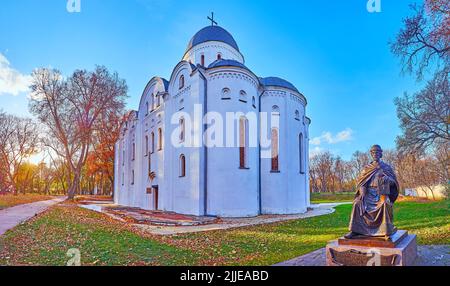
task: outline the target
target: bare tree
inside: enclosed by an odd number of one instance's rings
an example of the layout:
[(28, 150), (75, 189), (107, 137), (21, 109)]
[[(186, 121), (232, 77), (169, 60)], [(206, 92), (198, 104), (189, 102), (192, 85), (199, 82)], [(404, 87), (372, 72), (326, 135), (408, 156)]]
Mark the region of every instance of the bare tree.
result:
[(0, 158), (2, 170), (0, 174), (3, 185), (12, 190), (13, 194), (17, 194), (18, 188), (18, 174), (20, 168), (26, 159), (38, 151), (39, 135), (36, 124), (31, 119), (18, 117), (13, 115), (6, 114), (2, 112), (0, 116)]
[(391, 51), (402, 60), (402, 72), (415, 73), (418, 80), (422, 80), (426, 74), (432, 76), (423, 90), (411, 96), (405, 93), (403, 97), (396, 98), (397, 114), (401, 124), (402, 135), (397, 138), (398, 149), (402, 152), (419, 153), (430, 148), (439, 140), (448, 141), (450, 137), (448, 128), (450, 113), (450, 92), (448, 75), (450, 71), (450, 2), (446, 0), (425, 0), (423, 6), (411, 5), (414, 14), (404, 20), (404, 26), (398, 34), (395, 41), (391, 43)]
[(421, 151), (425, 150), (434, 144), (438, 140), (442, 140), (446, 141), (450, 140), (449, 128), (450, 106), (450, 88), (448, 76), (450, 70), (445, 70), (437, 73), (434, 78), (430, 81), (425, 89), (411, 97), (406, 94), (401, 98), (396, 98), (395, 103), (397, 106), (397, 113), (403, 134), (397, 138), (397, 144), (400, 150), (408, 152)]
[(415, 72), (418, 79), (422, 79), (425, 71), (433, 67), (439, 68), (443, 63), (445, 67), (449, 63), (450, 45), (450, 5), (448, 0), (426, 0), (424, 5), (411, 5), (414, 15), (404, 19), (404, 26), (398, 34), (395, 41), (390, 43), (392, 52), (401, 59), (403, 72)]
[(335, 180), (333, 170), (335, 159), (331, 153), (327, 151), (328, 152), (323, 152), (316, 155), (311, 158), (310, 163), (310, 171), (313, 175), (314, 180), (311, 185), (321, 192), (334, 192), (335, 190), (334, 186)]
[(66, 81), (58, 70), (40, 69), (33, 72), (32, 96), (30, 102), (30, 110), (46, 127), (47, 135), (45, 143), (57, 156), (63, 159), (69, 174), (67, 178), (69, 200), (73, 199), (80, 185), (81, 173), (92, 145), (95, 127), (101, 115), (110, 112), (122, 112), (127, 91), (127, 87), (125, 81), (119, 78), (117, 73), (110, 74), (105, 67), (97, 67), (95, 71), (91, 72), (80, 70), (75, 71)]
[(370, 155), (366, 152), (357, 151), (352, 155), (351, 164), (352, 168), (351, 169), (352, 179), (356, 180), (363, 169), (364, 167), (370, 163)]

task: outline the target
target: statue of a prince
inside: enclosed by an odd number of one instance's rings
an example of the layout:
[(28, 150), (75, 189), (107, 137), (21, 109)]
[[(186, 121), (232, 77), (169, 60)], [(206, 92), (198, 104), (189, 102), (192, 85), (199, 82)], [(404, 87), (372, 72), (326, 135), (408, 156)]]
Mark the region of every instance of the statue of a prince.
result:
[(344, 237), (350, 239), (363, 236), (370, 237), (384, 237), (386, 240), (397, 231), (393, 224), (393, 205), (397, 198), (399, 193), (399, 185), (395, 174), (392, 168), (381, 160), (383, 151), (379, 145), (374, 145), (370, 150), (373, 161), (363, 169), (357, 180), (357, 191), (353, 205), (349, 228), (350, 232)]

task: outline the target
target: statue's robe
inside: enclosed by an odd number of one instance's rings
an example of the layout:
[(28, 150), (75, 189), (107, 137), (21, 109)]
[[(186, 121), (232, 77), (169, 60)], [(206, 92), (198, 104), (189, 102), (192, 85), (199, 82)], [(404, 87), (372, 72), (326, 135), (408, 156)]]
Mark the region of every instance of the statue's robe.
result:
[[(390, 236), (395, 232), (395, 228), (393, 224), (393, 205), (397, 198), (399, 193), (399, 185), (395, 174), (392, 168), (387, 164), (381, 161), (379, 162), (374, 161), (363, 169), (357, 181), (357, 191), (353, 205), (349, 229), (353, 232), (365, 236)], [(385, 202), (380, 199), (382, 195), (386, 196)]]

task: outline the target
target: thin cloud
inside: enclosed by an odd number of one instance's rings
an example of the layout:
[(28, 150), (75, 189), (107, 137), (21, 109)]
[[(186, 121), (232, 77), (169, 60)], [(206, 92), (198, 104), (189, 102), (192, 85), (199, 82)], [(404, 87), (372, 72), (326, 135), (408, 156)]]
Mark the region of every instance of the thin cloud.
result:
[(322, 144), (322, 143), (335, 144), (342, 142), (349, 141), (353, 139), (353, 130), (349, 128), (339, 132), (335, 135), (334, 135), (330, 132), (323, 132), (321, 136), (317, 137), (314, 137), (314, 138), (310, 140), (310, 144), (313, 145), (318, 146)]
[(320, 147), (317, 146), (309, 150), (309, 157), (311, 158), (320, 154), (325, 151)]
[(11, 67), (10, 63), (6, 57), (0, 52), (0, 95), (5, 94), (10, 94), (16, 96), (20, 93), (29, 91), (29, 87), (33, 78), (29, 75), (23, 74), (16, 70)]

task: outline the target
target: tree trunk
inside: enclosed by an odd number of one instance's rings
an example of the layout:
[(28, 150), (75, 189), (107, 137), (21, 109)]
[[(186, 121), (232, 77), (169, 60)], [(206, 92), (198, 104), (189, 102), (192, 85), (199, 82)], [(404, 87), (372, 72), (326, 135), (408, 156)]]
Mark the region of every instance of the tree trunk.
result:
[(76, 174), (75, 172), (74, 177), (70, 183), (70, 186), (68, 190), (68, 198), (69, 200), (73, 200), (74, 199), (78, 188), (79, 188), (80, 180), (80, 176), (77, 172)]

